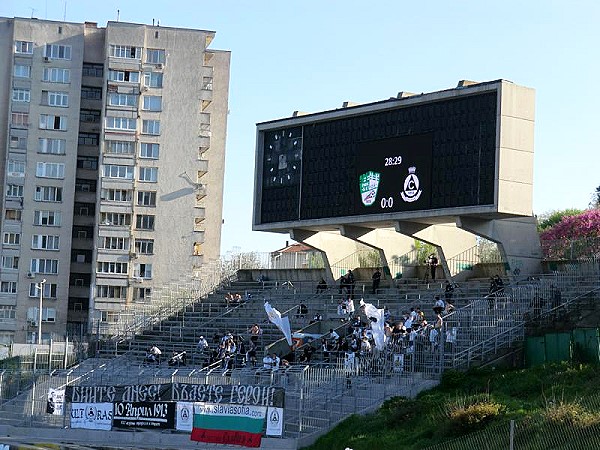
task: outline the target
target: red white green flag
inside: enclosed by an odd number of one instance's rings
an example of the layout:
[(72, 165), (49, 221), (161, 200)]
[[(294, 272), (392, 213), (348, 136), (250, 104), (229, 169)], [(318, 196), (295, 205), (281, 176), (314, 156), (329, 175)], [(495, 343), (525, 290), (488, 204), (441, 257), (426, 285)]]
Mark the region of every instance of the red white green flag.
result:
[(238, 445), (248, 447), (260, 447), (261, 439), (265, 425), (267, 407), (257, 406), (226, 404), (218, 404), (203, 402), (195, 402), (194, 409), (193, 426), (191, 436), (191, 440), (195, 441), (221, 444)]

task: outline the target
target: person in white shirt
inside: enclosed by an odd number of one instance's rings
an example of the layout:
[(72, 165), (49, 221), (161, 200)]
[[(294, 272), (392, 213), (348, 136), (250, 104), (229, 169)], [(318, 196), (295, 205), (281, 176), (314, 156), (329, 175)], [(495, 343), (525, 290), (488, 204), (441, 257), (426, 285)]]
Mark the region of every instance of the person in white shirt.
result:
[(266, 354), (264, 358), (263, 359), (263, 368), (269, 370), (271, 370), (273, 367), (274, 362), (271, 356), (272, 355)]

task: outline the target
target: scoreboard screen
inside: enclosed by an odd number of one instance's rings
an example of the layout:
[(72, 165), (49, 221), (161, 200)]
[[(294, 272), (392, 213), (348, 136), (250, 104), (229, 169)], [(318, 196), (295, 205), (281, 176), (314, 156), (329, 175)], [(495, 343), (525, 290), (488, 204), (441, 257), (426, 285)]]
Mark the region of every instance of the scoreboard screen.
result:
[(363, 216), (360, 220), (368, 221), (368, 216), (382, 214), (494, 205), (498, 90), (494, 88), (465, 95), (456, 95), (419, 103), (408, 103), (394, 99), (382, 102), (369, 109), (351, 108), (338, 114), (305, 116), (259, 125), (257, 155), (257, 204), (255, 208), (254, 225), (294, 223), (310, 224), (321, 219)]

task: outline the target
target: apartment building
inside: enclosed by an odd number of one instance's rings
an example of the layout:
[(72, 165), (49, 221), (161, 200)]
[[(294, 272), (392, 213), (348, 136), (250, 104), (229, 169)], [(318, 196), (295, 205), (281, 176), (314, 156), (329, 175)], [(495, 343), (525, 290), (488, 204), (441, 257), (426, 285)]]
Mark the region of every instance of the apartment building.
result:
[(68, 23), (34, 19), (0, 18), (0, 60), (7, 62), (0, 66), (0, 176), (0, 199), (2, 203), (0, 257), (0, 344), (46, 342), (69, 335), (79, 339), (94, 331), (89, 326), (92, 319), (110, 323), (118, 322), (125, 305), (150, 300), (154, 288), (195, 270), (219, 255), (222, 218), (222, 201), (230, 57), (230, 52), (209, 49), (215, 32), (109, 21), (104, 29), (95, 23)]

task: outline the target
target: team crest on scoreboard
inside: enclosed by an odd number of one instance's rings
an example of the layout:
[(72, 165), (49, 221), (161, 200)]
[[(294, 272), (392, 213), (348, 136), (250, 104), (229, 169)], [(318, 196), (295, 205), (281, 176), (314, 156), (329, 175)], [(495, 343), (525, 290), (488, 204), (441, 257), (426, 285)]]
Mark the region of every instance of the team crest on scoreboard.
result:
[(401, 194), (402, 199), (406, 202), (413, 202), (418, 200), (422, 192), (419, 188), (419, 180), (416, 174), (416, 167), (413, 166), (408, 168), (409, 173), (404, 182), (404, 190)]
[(367, 206), (371, 206), (375, 202), (380, 181), (381, 174), (373, 171), (369, 171), (359, 176), (359, 182), (361, 197), (363, 205)]

